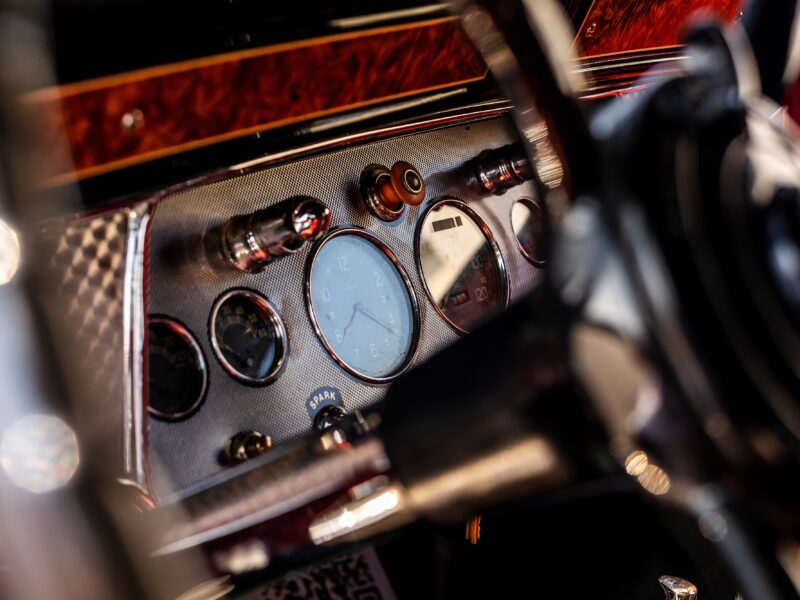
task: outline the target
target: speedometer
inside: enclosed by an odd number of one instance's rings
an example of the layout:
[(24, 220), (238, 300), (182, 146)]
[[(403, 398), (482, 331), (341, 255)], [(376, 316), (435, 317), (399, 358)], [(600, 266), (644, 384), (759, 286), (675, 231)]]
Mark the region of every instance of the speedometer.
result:
[(460, 200), (450, 197), (443, 197), (430, 205), (419, 219), (416, 236), (416, 244), (418, 268), (430, 300), (437, 311), (448, 323), (461, 332), (470, 332), (480, 323), (502, 311), (507, 306), (508, 292), (506, 274), (503, 258), (490, 230), (477, 213)]
[(347, 227), (334, 230), (316, 246), (310, 259), (306, 283), (306, 292), (309, 314), (318, 336), (329, 353), (340, 366), (352, 374), (364, 380), (379, 383), (391, 380), (405, 370), (412, 359), (417, 343), (419, 324), (417, 301), (406, 272), (393, 252), (376, 237), (359, 228)]

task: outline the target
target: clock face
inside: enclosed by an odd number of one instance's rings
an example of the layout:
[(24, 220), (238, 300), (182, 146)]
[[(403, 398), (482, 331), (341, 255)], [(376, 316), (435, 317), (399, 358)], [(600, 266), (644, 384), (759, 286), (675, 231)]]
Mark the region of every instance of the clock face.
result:
[(415, 299), (405, 272), (393, 253), (378, 239), (362, 230), (353, 228), (335, 231), (321, 242), (314, 251), (307, 283), (309, 311), (316, 330), (329, 353), (346, 370), (363, 379), (380, 382), (391, 379), (404, 370), (412, 358), (416, 345), (418, 322)]

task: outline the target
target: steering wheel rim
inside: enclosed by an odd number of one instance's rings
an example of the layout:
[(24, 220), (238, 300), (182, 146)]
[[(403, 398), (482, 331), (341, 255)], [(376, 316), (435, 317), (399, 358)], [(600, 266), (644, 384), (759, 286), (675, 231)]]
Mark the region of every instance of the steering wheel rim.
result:
[[(605, 230), (598, 237), (614, 245), (638, 298), (635, 304), (644, 325), (652, 328), (654, 315), (652, 303), (642, 314), (642, 305), (653, 302), (653, 287), (667, 292), (670, 283), (657, 256), (660, 251), (647, 236), (647, 227), (630, 204), (637, 202), (633, 190), (612, 180), (623, 171), (613, 161), (620, 158), (619, 145), (636, 143), (630, 132), (620, 132), (620, 125), (633, 123), (643, 115), (636, 115), (637, 107), (628, 105), (625, 112), (634, 118), (621, 116), (622, 111), (613, 106), (591, 124), (578, 104), (577, 97), (580, 81), (570, 75), (570, 52), (563, 52), (573, 41), (563, 36), (564, 27), (552, 25), (559, 9), (553, 1), (535, 2), (501, 0), (463, 7), (466, 27), (494, 73), (510, 94), (517, 108), (515, 119), (522, 134), (531, 126), (531, 115), (541, 115), (546, 120), (553, 144), (563, 164), (567, 191), (575, 205), (600, 202), (602, 218), (591, 223)], [(727, 505), (728, 499), (708, 503), (707, 498), (698, 504), (683, 503), (698, 518), (710, 512), (725, 517), (733, 533), (714, 541), (722, 557), (738, 580), (745, 597), (793, 598), (798, 596), (783, 570), (772, 557), (760, 555), (754, 549), (769, 553), (738, 511), (744, 507)], [(661, 351), (672, 338), (663, 330), (651, 331), (649, 337), (663, 361), (661, 366), (677, 376), (678, 389), (688, 395), (687, 402), (681, 401), (684, 425), (694, 429), (698, 448), (714, 448), (715, 458), (721, 455), (727, 463), (741, 467), (750, 460), (741, 456), (741, 448), (749, 446), (728, 427), (719, 427), (715, 435), (708, 435), (709, 415), (725, 415), (711, 393), (702, 394), (702, 361), (676, 361), (673, 350)], [(657, 449), (672, 466), (686, 465), (685, 456), (668, 445)], [(747, 44), (740, 39), (731, 46), (741, 56), (732, 58), (732, 66), (749, 62)], [(567, 217), (556, 245), (563, 245), (570, 228)], [(690, 482), (701, 470), (686, 469), (683, 474)], [(752, 92), (752, 86), (743, 81), (736, 82)], [(550, 268), (558, 271), (557, 255)], [(683, 349), (689, 353), (691, 346), (683, 340)], [(616, 135), (625, 138), (623, 142), (609, 139)], [(486, 25), (487, 16), (491, 21), (491, 28)], [(699, 396), (707, 401), (694, 402)]]

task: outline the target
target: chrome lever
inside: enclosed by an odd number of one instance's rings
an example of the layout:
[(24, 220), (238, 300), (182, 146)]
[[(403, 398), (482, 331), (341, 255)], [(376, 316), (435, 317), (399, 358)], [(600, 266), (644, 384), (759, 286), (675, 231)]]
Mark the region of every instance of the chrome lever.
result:
[(697, 587), (688, 581), (678, 577), (665, 575), (658, 578), (663, 591), (664, 591), (666, 600), (693, 600), (697, 598)]

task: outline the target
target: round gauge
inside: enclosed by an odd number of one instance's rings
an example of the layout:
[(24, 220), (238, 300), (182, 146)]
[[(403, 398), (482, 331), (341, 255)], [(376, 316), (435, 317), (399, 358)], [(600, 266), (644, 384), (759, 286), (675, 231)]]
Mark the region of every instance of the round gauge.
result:
[(475, 212), (458, 199), (446, 197), (432, 203), (419, 219), (416, 235), (416, 247), (418, 268), (430, 300), (438, 312), (448, 323), (461, 332), (469, 332), (480, 322), (502, 311), (507, 305), (507, 282), (504, 261), (490, 230)]
[(282, 368), (286, 354), (287, 338), (283, 323), (278, 313), (264, 297), (253, 291), (242, 289), (226, 291), (214, 304), (211, 315), (210, 336), (213, 349), (223, 368), (234, 378), (242, 382), (253, 385), (262, 385), (274, 379)]
[(150, 317), (148, 325), (148, 370), (149, 410), (152, 415), (167, 420), (177, 420), (188, 416), (200, 406), (206, 391), (208, 380), (205, 360), (199, 345), (193, 336), (183, 325), (172, 319), (164, 317)]
[(543, 265), (545, 261), (544, 256), (544, 212), (540, 204), (530, 198), (522, 197), (513, 204), (511, 212), (511, 225), (517, 240), (519, 250), (527, 260), (538, 266)]
[(368, 382), (381, 383), (396, 377), (408, 367), (416, 348), (419, 325), (417, 300), (405, 271), (394, 253), (376, 237), (359, 228), (347, 227), (334, 230), (315, 247), (310, 259), (306, 283), (306, 291), (309, 314), (316, 331), (325, 347), (337, 363), (350, 373)]

